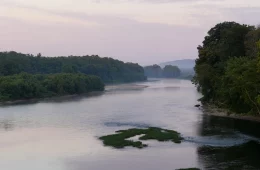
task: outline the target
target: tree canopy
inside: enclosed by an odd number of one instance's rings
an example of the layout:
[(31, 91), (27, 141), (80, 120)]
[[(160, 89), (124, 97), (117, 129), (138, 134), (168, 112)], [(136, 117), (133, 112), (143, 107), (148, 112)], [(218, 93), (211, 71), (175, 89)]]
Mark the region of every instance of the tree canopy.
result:
[(147, 77), (151, 77), (158, 78), (162, 77), (162, 68), (158, 65), (154, 64), (156, 65), (153, 65), (144, 67), (145, 74)]
[(26, 73), (16, 74), (18, 75), (4, 76), (0, 76), (0, 101), (27, 99), (39, 98), (57, 96), (65, 95), (80, 94), (92, 91), (104, 91), (104, 85), (100, 78), (96, 76), (88, 76), (84, 74), (60, 73), (56, 74), (44, 75), (36, 74), (34, 75)]
[(179, 77), (181, 73), (180, 69), (176, 66), (168, 65), (166, 65), (163, 70), (163, 73), (162, 73), (165, 78), (175, 78)]
[(33, 74), (43, 74), (66, 73), (83, 73), (89, 75), (94, 75), (98, 76), (105, 82), (121, 82), (142, 81), (146, 79), (143, 68), (137, 64), (131, 63), (125, 63), (121, 61), (106, 57), (102, 58), (96, 55), (88, 56), (79, 56), (57, 57), (43, 57), (40, 53), (36, 56), (14, 52), (0, 52), (0, 75), (5, 76), (9, 75), (18, 74), (22, 72)]
[(181, 72), (179, 68), (177, 66), (167, 65), (162, 69), (159, 65), (150, 65), (152, 66), (148, 66), (144, 67), (145, 74), (147, 77), (156, 78), (163, 78), (161, 77), (168, 78), (178, 78), (180, 76)]
[(259, 48), (257, 48), (257, 41), (259, 44), (260, 36), (260, 29), (253, 26), (243, 25), (233, 22), (223, 22), (210, 29), (201, 46), (198, 47), (198, 51), (199, 55), (196, 61), (195, 71), (196, 73), (193, 79), (194, 82), (203, 95), (202, 101), (208, 103), (213, 103), (221, 107), (227, 108), (238, 113), (256, 113), (260, 114), (259, 110), (260, 102), (260, 95), (260, 78), (258, 77), (259, 71), (257, 68), (259, 61)]

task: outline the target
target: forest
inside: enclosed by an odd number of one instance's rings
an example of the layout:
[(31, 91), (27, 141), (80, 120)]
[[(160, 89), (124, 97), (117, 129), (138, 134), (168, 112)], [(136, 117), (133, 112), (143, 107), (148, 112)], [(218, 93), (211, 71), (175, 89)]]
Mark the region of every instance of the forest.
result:
[(193, 79), (193, 83), (197, 86), (198, 90), (204, 95), (200, 100), (204, 103), (209, 104), (213, 104), (221, 108), (224, 108), (236, 113), (260, 115), (260, 75), (259, 77), (260, 70), (260, 28), (258, 27), (232, 22), (224, 22), (218, 24), (209, 30), (207, 35), (201, 45), (198, 46), (198, 59), (196, 60), (195, 71), (196, 73)]
[(96, 55), (88, 56), (79, 56), (57, 57), (44, 57), (39, 54), (36, 56), (29, 54), (23, 54), (11, 51), (13, 52), (0, 52), (0, 76), (5, 76), (17, 74), (24, 72), (32, 74), (44, 74), (67, 73), (83, 73), (89, 75), (95, 75), (99, 77), (106, 83), (128, 82), (137, 81), (142, 81), (146, 79), (143, 68), (137, 64), (131, 63), (125, 63), (121, 61), (106, 57), (102, 58)]
[(104, 90), (104, 85), (100, 78), (96, 76), (91, 76), (83, 74), (78, 73), (74, 74), (70, 73), (62, 73), (43, 75), (45, 74), (36, 74), (34, 75), (26, 73), (16, 74), (18, 75), (4, 76), (0, 76), (0, 101), (19, 100), (50, 97), (66, 95), (86, 93), (92, 91), (100, 91)]
[(131, 63), (125, 63), (121, 61), (106, 57), (102, 58), (98, 56), (87, 56), (49, 57), (44, 57), (39, 54), (35, 56), (28, 54), (23, 54), (11, 51), (13, 52), (0, 52), (0, 101), (22, 100), (26, 99), (41, 98), (66, 95), (86, 93), (92, 91), (104, 91), (104, 83), (110, 83), (129, 82), (146, 80), (143, 68), (137, 64)]
[(148, 77), (155, 78), (163, 78), (161, 77), (168, 78), (176, 78), (180, 77), (181, 73), (181, 71), (177, 66), (167, 65), (162, 69), (160, 66), (155, 64), (155, 65), (148, 66), (144, 67), (144, 71), (146, 76)]

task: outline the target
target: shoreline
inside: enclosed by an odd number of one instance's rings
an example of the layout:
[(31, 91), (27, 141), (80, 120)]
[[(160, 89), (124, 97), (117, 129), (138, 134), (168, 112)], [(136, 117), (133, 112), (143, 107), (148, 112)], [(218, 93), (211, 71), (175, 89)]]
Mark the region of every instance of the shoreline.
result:
[(219, 108), (213, 105), (203, 105), (199, 108), (201, 108), (204, 114), (209, 115), (221, 117), (231, 118), (236, 119), (245, 120), (249, 121), (260, 122), (260, 114), (259, 116), (257, 115), (251, 115), (241, 114), (237, 114), (226, 109)]
[(80, 99), (84, 97), (100, 95), (104, 93), (105, 91), (105, 90), (103, 91), (94, 91), (86, 93), (80, 94), (64, 95), (60, 96), (56, 96), (41, 98), (24, 99), (16, 100), (2, 101), (0, 102), (0, 106), (8, 106), (22, 104), (28, 104), (33, 103), (44, 102), (57, 101), (55, 102), (62, 101), (66, 101), (72, 99)]
[(16, 100), (2, 101), (0, 102), (0, 106), (8, 106), (21, 104), (25, 104), (43, 102), (54, 102), (65, 101), (70, 100), (81, 99), (85, 97), (89, 97), (93, 96), (102, 95), (103, 93), (112, 91), (117, 90), (137, 90), (146, 88), (149, 86), (144, 85), (140, 85), (133, 83), (121, 83), (123, 84), (106, 85), (104, 91), (92, 91), (87, 93), (79, 94), (66, 95), (56, 96), (41, 98), (24, 99)]

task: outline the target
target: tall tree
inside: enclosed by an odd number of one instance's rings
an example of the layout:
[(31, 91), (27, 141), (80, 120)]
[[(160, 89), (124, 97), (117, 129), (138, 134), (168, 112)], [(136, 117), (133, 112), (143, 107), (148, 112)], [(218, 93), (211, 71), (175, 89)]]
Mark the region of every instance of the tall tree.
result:
[(166, 65), (163, 70), (163, 76), (167, 78), (175, 78), (179, 77), (181, 73), (180, 69), (176, 66), (168, 65)]
[(158, 65), (154, 64), (156, 65), (148, 66), (144, 67), (145, 74), (147, 77), (151, 77), (158, 78), (162, 77), (162, 68)]
[(141, 81), (146, 79), (143, 68), (139, 65), (134, 63), (125, 63), (121, 61), (106, 57), (102, 58), (98, 56), (80, 56), (58, 57), (44, 57), (40, 55), (35, 56), (29, 55), (13, 52), (0, 52), (0, 75), (4, 75), (4, 76), (16, 74), (23, 72), (34, 74), (44, 74), (67, 73), (83, 73), (89, 75), (94, 75), (98, 76), (105, 82), (122, 82)]
[(240, 57), (245, 56), (246, 52), (244, 41), (245, 41), (245, 37), (249, 31), (254, 30), (254, 27), (246, 25), (242, 25), (234, 22), (223, 22), (210, 29), (208, 33), (203, 42), (203, 45), (198, 47), (199, 58), (196, 60), (196, 64), (195, 69), (196, 74), (193, 81), (198, 87), (201, 91), (203, 95), (203, 100), (206, 101), (215, 100), (216, 96), (216, 92), (215, 91), (221, 83), (221, 79), (219, 78), (223, 75), (225, 68), (226, 62), (229, 58), (236, 57)]
[(258, 51), (257, 47), (257, 43), (260, 39), (260, 27), (258, 27), (258, 28), (249, 32), (248, 33), (245, 38), (245, 42), (246, 56), (253, 58), (257, 57), (257, 53)]

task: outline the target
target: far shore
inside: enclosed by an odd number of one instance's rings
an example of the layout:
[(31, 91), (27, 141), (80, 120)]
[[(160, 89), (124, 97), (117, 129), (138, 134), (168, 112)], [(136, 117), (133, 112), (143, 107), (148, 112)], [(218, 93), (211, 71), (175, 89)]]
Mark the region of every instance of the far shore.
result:
[(226, 117), (231, 118), (238, 119), (251, 121), (260, 122), (260, 115), (250, 115), (242, 114), (238, 114), (231, 112), (226, 109), (222, 109), (212, 105), (205, 105), (203, 106), (202, 107), (202, 108), (205, 114), (210, 115), (222, 117)]
[(149, 86), (144, 85), (140, 85), (133, 83), (121, 83), (123, 84), (119, 84), (111, 85), (113, 84), (107, 85), (105, 86), (105, 90), (103, 91), (94, 91), (86, 93), (80, 94), (67, 95), (57, 96), (48, 97), (44, 98), (40, 98), (24, 99), (16, 100), (2, 101), (0, 102), (0, 106), (6, 106), (11, 105), (24, 104), (42, 102), (50, 102), (54, 101), (55, 102), (59, 102), (71, 100), (76, 100), (81, 99), (86, 97), (102, 95), (104, 92), (108, 92), (112, 90), (137, 90), (146, 88)]
[(21, 104), (36, 103), (41, 101), (44, 102), (50, 102), (52, 101), (59, 102), (71, 100), (80, 99), (84, 97), (95, 96), (96, 96), (100, 95), (104, 93), (104, 91), (93, 91), (91, 92), (80, 94), (67, 95), (57, 96), (42, 98), (23, 99), (17, 100), (2, 101), (0, 102), (0, 106), (4, 106), (13, 105)]

